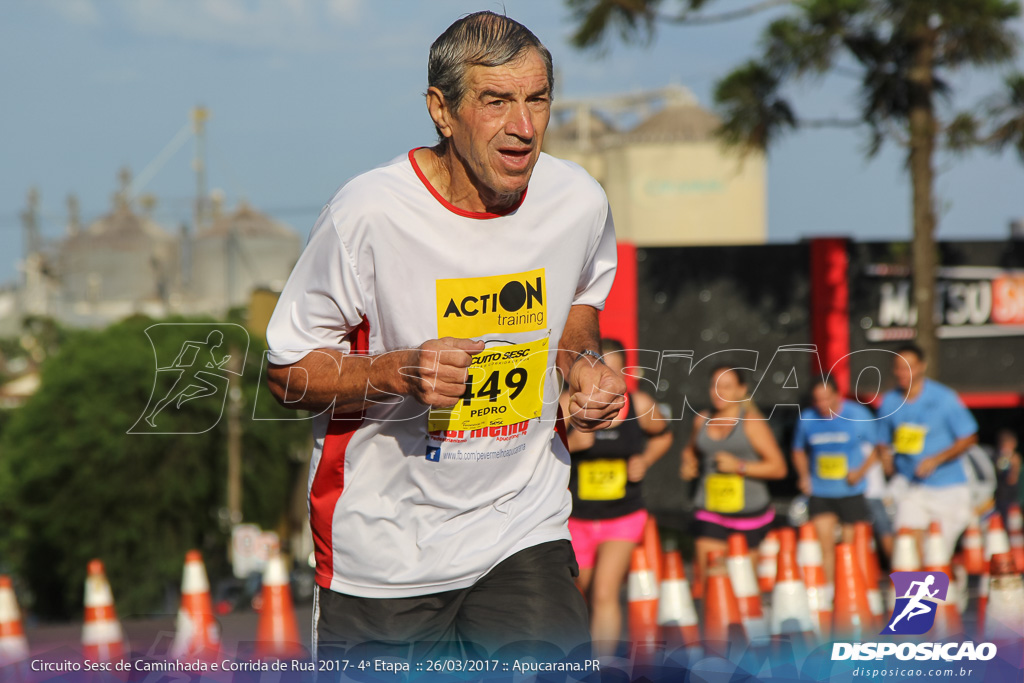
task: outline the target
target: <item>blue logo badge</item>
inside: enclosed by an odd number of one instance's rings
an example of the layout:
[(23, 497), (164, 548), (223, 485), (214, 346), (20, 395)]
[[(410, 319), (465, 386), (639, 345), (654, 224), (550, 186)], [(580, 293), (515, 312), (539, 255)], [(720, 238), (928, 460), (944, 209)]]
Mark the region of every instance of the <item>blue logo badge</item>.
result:
[(938, 601), (946, 601), (949, 585), (949, 576), (942, 572), (909, 571), (889, 574), (897, 595), (895, 606), (889, 622), (880, 634), (920, 635), (925, 633), (933, 627)]
[(426, 460), (432, 462), (439, 462), (441, 450), (440, 447), (434, 446), (428, 446), (426, 452)]

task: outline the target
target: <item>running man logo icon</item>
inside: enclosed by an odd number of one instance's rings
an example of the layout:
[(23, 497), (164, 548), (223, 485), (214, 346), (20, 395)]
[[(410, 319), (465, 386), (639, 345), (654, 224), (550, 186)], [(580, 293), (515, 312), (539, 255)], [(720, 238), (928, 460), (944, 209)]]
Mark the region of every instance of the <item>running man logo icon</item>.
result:
[(946, 601), (949, 585), (949, 577), (943, 572), (895, 572), (890, 575), (897, 596), (892, 616), (881, 634), (921, 635), (931, 629), (934, 623), (937, 606), (936, 601)]
[[(248, 334), (240, 326), (229, 323), (161, 323), (148, 327), (145, 332), (153, 348), (156, 362), (153, 391), (147, 405), (128, 433), (161, 434), (197, 434), (211, 430), (221, 419), (228, 394), (231, 375), (240, 376), (248, 346)], [(180, 420), (168, 419), (168, 414), (180, 412), (186, 404), (199, 409), (193, 411), (195, 420), (183, 424)], [(244, 339), (244, 346), (236, 342), (234, 351), (229, 351), (225, 335), (232, 327), (241, 330), (232, 335), (235, 340)], [(232, 353), (237, 356), (232, 364)]]

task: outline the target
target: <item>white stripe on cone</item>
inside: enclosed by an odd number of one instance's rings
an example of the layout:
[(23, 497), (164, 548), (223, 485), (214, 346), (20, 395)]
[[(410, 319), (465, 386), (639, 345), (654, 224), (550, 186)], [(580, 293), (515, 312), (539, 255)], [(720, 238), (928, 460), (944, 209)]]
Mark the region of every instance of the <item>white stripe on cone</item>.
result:
[(772, 635), (777, 635), (797, 633), (808, 633), (814, 630), (810, 615), (810, 610), (807, 591), (802, 581), (782, 581), (776, 582), (772, 595), (772, 611), (770, 627)]
[(985, 558), (986, 562), (990, 561), (993, 555), (1010, 552), (1010, 548), (1009, 539), (1006, 531), (1001, 527), (996, 529), (989, 529), (985, 537)]
[(658, 598), (658, 589), (655, 574), (653, 570), (640, 571), (630, 572), (627, 580), (627, 593), (629, 601)]
[(692, 626), (698, 624), (698, 618), (692, 598), (688, 579), (666, 579), (661, 582), (658, 610), (658, 626)]
[(21, 629), (21, 613), (13, 589), (10, 585), (10, 579), (3, 576), (4, 584), (0, 586), (0, 625), (11, 624), (17, 624), (12, 628), (4, 629), (15, 632), (10, 635), (0, 637), (0, 666), (2, 666), (19, 661), (28, 657), (29, 653), (28, 642)]
[[(892, 571), (920, 571), (922, 567), (915, 537), (913, 533), (902, 533), (897, 535), (894, 543), (891, 567)], [(897, 596), (894, 588), (890, 587), (888, 593), (888, 602), (890, 610), (895, 608)]]
[(760, 583), (762, 580), (773, 585), (777, 572), (777, 556), (779, 552), (779, 541), (773, 536), (765, 538), (759, 546), (759, 558), (757, 570), (757, 575)]
[(84, 606), (88, 608), (105, 607), (112, 606), (114, 603), (111, 588), (109, 583), (104, 575), (93, 575), (86, 578)]
[(1012, 558), (1006, 553), (998, 553), (1004, 556), (1007, 571), (999, 575), (992, 575), (988, 586), (989, 600), (984, 623), (984, 634), (986, 639), (997, 640), (1009, 640), (1019, 642), (1024, 635), (1024, 582), (1021, 577), (1015, 570)]
[[(738, 602), (748, 638), (753, 641), (769, 637), (768, 626), (763, 615), (758, 581), (755, 575), (752, 563), (748, 555), (727, 557), (726, 565), (732, 587)], [(756, 616), (758, 612), (762, 616)]]

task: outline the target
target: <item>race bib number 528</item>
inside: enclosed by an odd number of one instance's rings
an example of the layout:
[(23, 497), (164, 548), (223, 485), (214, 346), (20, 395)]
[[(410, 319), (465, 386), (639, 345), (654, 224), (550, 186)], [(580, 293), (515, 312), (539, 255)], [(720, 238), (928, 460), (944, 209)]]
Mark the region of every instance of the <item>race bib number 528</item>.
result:
[(533, 342), (489, 348), (474, 356), (468, 375), (465, 393), (452, 410), (431, 410), (428, 422), (428, 430), (468, 430), (509, 425), (540, 417), (543, 404), (543, 382), (547, 369), (549, 340), (545, 337)]

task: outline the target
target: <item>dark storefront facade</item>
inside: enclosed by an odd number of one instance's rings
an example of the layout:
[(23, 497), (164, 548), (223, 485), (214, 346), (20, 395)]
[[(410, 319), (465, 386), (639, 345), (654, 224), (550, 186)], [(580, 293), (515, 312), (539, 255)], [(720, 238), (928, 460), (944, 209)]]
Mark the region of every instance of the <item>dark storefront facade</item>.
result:
[[(722, 364), (746, 368), (753, 400), (771, 419), (771, 425), (786, 454), (799, 403), (804, 403), (807, 383), (817, 373), (832, 373), (843, 390), (867, 402), (890, 387), (892, 350), (913, 337), (914, 311), (910, 303), (910, 252), (908, 243), (859, 243), (826, 237), (794, 244), (721, 247), (642, 248), (620, 245), (620, 273), (602, 321), (603, 334), (620, 338), (637, 351), (629, 361), (640, 369), (635, 383), (656, 397), (672, 418), (676, 444), (649, 476), (644, 489), (652, 510), (670, 515), (688, 508), (690, 488), (678, 478), (679, 453), (689, 434), (696, 411), (707, 408), (710, 371)], [(979, 421), (981, 443), (989, 443), (1000, 427), (1024, 432), (1024, 242), (941, 242), (936, 304), (940, 341), (939, 380), (958, 390)], [(793, 495), (791, 479), (773, 485), (779, 496)]]

